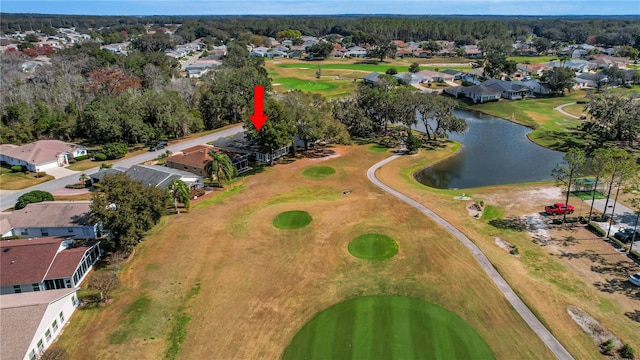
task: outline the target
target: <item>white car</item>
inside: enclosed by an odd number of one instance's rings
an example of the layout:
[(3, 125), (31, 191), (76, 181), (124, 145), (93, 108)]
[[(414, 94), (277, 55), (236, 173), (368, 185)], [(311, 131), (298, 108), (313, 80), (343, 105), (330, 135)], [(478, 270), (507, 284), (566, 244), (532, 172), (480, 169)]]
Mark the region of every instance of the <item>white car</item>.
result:
[(628, 278), (631, 283), (637, 286), (640, 286), (640, 271), (639, 273), (633, 274), (628, 277), (630, 278)]

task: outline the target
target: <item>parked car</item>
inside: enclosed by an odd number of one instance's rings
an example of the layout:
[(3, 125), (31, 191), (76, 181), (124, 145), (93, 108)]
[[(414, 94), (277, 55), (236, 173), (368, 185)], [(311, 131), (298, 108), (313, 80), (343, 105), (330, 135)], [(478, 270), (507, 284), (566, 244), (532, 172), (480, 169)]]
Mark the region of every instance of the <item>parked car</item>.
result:
[(628, 277), (630, 278), (628, 278), (631, 283), (637, 286), (640, 286), (640, 271), (639, 273), (633, 274)]
[(563, 203), (555, 203), (557, 204), (550, 205), (545, 207), (545, 212), (549, 215), (561, 215), (566, 213), (567, 214), (573, 214), (575, 209), (574, 210), (574, 206), (565, 204)]
[[(614, 234), (614, 237), (619, 240), (623, 242), (626, 242), (631, 241), (632, 237), (636, 240), (640, 240), (640, 232), (636, 231), (633, 230), (635, 229), (629, 228), (620, 228), (619, 231)], [(635, 239), (634, 236), (634, 232), (635, 234)]]
[(167, 146), (168, 142), (166, 141), (159, 141), (154, 145), (150, 146), (150, 151), (155, 151), (163, 149)]

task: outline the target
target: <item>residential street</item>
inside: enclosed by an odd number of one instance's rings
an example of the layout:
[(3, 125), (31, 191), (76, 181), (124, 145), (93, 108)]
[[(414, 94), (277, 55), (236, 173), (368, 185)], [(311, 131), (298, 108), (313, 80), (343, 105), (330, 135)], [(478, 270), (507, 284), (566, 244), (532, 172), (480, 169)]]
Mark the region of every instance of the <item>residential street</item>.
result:
[[(113, 167), (121, 167), (128, 168), (132, 166), (155, 158), (163, 152), (168, 150), (174, 153), (186, 148), (214, 141), (219, 138), (231, 136), (243, 131), (243, 127), (240, 125), (234, 127), (207, 135), (199, 137), (172, 145), (169, 145), (166, 149), (150, 152), (113, 162)], [(49, 192), (63, 188), (68, 184), (73, 183), (78, 181), (79, 172), (74, 172), (73, 174), (40, 184), (26, 189), (15, 191), (9, 191), (3, 190), (0, 195), (0, 209), (6, 209), (12, 207), (21, 195), (30, 191), (37, 190), (41, 190)], [(84, 171), (85, 174), (90, 175), (98, 171), (98, 167)]]

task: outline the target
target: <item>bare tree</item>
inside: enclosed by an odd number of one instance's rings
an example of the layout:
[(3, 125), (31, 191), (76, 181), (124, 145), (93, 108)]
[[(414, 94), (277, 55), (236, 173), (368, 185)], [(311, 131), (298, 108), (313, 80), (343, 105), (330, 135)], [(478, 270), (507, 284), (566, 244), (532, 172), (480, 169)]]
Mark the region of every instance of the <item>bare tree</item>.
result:
[(99, 271), (94, 273), (91, 277), (88, 285), (90, 290), (95, 290), (99, 292), (100, 296), (99, 301), (104, 303), (109, 300), (109, 295), (118, 288), (120, 287), (121, 283), (117, 275), (114, 271)]

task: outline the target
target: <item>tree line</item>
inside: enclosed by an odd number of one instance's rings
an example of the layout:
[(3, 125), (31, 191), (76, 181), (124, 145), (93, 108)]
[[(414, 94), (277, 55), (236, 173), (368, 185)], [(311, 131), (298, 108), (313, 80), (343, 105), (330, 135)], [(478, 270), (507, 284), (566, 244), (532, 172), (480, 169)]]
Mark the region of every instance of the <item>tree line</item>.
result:
[(240, 39), (249, 34), (272, 37), (277, 37), (279, 32), (292, 29), (306, 35), (317, 36), (336, 34), (357, 38), (359, 32), (407, 41), (438, 40), (454, 41), (464, 44), (489, 37), (523, 39), (533, 34), (555, 41), (574, 43), (591, 42), (608, 46), (630, 45), (640, 49), (640, 24), (635, 16), (590, 16), (552, 17), (520, 16), (516, 18), (505, 16), (397, 16), (188, 16), (157, 16), (149, 17), (52, 15), (26, 14), (2, 14), (0, 24), (3, 31), (8, 32), (65, 27), (72, 27), (106, 40), (124, 31), (132, 35), (144, 31), (144, 25), (154, 24), (154, 28), (168, 24), (181, 24), (175, 33), (184, 41), (190, 41), (196, 38), (210, 37), (225, 41), (231, 38)]

